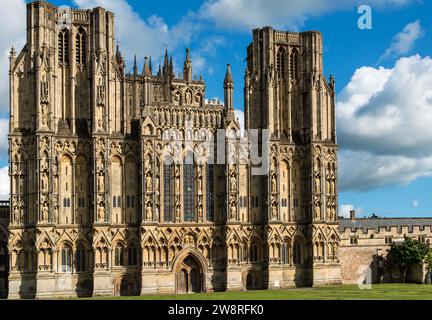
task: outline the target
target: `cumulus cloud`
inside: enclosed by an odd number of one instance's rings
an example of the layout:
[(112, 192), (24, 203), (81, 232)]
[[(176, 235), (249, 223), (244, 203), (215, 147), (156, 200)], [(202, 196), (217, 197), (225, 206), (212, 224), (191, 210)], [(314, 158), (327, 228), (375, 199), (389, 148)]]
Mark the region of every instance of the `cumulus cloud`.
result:
[(363, 211), (364, 211), (362, 207), (355, 207), (354, 205), (350, 204), (341, 204), (339, 207), (338, 211), (338, 215), (341, 217), (346, 218), (350, 218), (350, 211), (355, 210), (356, 212), (356, 216), (363, 213)]
[(4, 166), (6, 167), (0, 168), (0, 181), (2, 181), (2, 183), (0, 185), (0, 200), (9, 200), (9, 194), (10, 188), (8, 170), (8, 166)]
[(199, 32), (200, 28), (200, 23), (193, 19), (193, 12), (181, 18), (179, 22), (172, 26), (168, 26), (162, 17), (153, 15), (144, 20), (126, 0), (73, 0), (76, 5), (80, 8), (85, 9), (101, 6), (110, 11), (115, 13), (115, 21), (116, 35), (124, 57), (130, 64), (135, 54), (143, 54), (153, 57), (155, 62), (163, 56), (164, 49), (169, 47), (169, 50), (175, 50), (179, 45), (184, 46), (190, 42), (193, 36)]
[(413, 48), (416, 41), (421, 38), (424, 34), (420, 24), (420, 20), (407, 24), (402, 31), (395, 35), (391, 44), (389, 48), (386, 49), (385, 53), (381, 56), (380, 61), (390, 57), (396, 57), (405, 54), (409, 53)]
[[(299, 29), (304, 23), (309, 16), (319, 16), (337, 10), (346, 10), (355, 8), (357, 6), (364, 4), (364, 1), (356, 0), (334, 0), (330, 1), (322, 0), (308, 0), (310, 1), (296, 0), (288, 1), (282, 0), (208, 0), (202, 7), (200, 11), (201, 16), (207, 19), (214, 21), (218, 27), (231, 29), (238, 28), (245, 31), (249, 31), (252, 28), (270, 25), (281, 28)], [(372, 0), (367, 3), (375, 8), (399, 7), (407, 5), (415, 1), (413, 0)]]
[(399, 59), (392, 69), (364, 67), (357, 69), (348, 84), (338, 96), (337, 112), (338, 132), (338, 141), (342, 148), (340, 156), (340, 182), (342, 190), (366, 190), (384, 185), (398, 183), (406, 184), (422, 176), (428, 176), (432, 174), (432, 132), (429, 127), (432, 122), (432, 60), (429, 56), (423, 58), (418, 55)]
[(419, 201), (417, 200), (413, 200), (412, 202), (412, 206), (413, 208), (417, 208), (419, 205)]

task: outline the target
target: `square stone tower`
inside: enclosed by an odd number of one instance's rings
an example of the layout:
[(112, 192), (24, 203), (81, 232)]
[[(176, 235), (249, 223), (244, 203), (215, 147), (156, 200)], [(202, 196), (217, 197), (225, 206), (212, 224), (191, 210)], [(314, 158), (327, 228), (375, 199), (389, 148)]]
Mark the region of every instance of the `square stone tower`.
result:
[(269, 250), (268, 267), (268, 287), (279, 287), (293, 282), (315, 285), (340, 282), (340, 269), (337, 250), (339, 244), (337, 205), (337, 154), (335, 116), (335, 85), (332, 75), (327, 81), (323, 73), (323, 49), (321, 32), (314, 31), (297, 33), (277, 31), (269, 27), (253, 30), (253, 41), (247, 50), (247, 68), (245, 76), (245, 121), (246, 129), (268, 130), (270, 137), (270, 172), (267, 177), (257, 178), (252, 187), (251, 194), (262, 195), (261, 213), (268, 226), (265, 235)]

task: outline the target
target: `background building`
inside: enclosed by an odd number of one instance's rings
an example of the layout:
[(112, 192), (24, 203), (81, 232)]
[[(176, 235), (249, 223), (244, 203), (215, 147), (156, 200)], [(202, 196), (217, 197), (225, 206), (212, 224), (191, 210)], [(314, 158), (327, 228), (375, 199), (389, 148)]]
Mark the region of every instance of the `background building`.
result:
[[(182, 74), (175, 74), (172, 61), (167, 52), (162, 66), (154, 67), (150, 59), (145, 58), (143, 70), (138, 70), (136, 58), (132, 74), (127, 74), (120, 49), (115, 47), (114, 14), (103, 9), (63, 11), (43, 0), (27, 4), (27, 43), (19, 54), (12, 48), (10, 58), (10, 129), (9, 133), (11, 192), (8, 250), (10, 255), (9, 298), (75, 296), (256, 289), (340, 283), (339, 244), (337, 205), (337, 153), (334, 110), (335, 106), (334, 79), (327, 81), (323, 75), (322, 54), (322, 35), (316, 31), (297, 33), (276, 31), (269, 27), (254, 30), (252, 43), (247, 50), (247, 69), (245, 73), (245, 129), (270, 130), (269, 141), (260, 140), (258, 148), (261, 153), (267, 148), (269, 155), (268, 174), (256, 177), (248, 157), (241, 159), (241, 151), (255, 146), (235, 138), (240, 128), (234, 116), (234, 82), (228, 65), (224, 85), (224, 104), (205, 102), (205, 80), (193, 75), (191, 55), (187, 50)], [(222, 142), (222, 151), (214, 144), (207, 144), (206, 136), (216, 137), (218, 128), (228, 133)], [(211, 153), (223, 159), (223, 164), (209, 161)], [(181, 150), (176, 162), (169, 162), (176, 150)]]
[[(340, 248), (341, 274), (342, 282), (348, 284), (361, 282), (367, 279), (373, 283), (390, 282), (400, 282), (402, 278), (399, 269), (390, 267), (386, 262), (386, 257), (390, 248), (393, 243), (403, 242), (406, 236), (425, 243), (431, 246), (432, 236), (432, 218), (355, 218), (355, 211), (351, 211), (351, 215), (350, 219), (340, 219), (340, 233), (341, 239)], [(422, 265), (410, 267), (407, 277), (407, 281), (420, 283), (431, 282), (426, 278), (430, 276), (427, 272), (426, 267)]]

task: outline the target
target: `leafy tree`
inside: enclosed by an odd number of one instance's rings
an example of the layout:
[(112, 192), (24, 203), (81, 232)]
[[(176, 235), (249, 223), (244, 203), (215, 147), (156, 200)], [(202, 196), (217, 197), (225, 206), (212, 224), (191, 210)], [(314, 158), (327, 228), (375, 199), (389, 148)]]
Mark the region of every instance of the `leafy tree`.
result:
[(391, 266), (398, 266), (401, 272), (402, 276), (402, 281), (405, 282), (407, 273), (410, 266), (418, 264), (422, 264), (424, 260), (427, 264), (429, 258), (432, 262), (432, 256), (431, 251), (428, 245), (424, 243), (417, 240), (414, 240), (406, 236), (405, 239), (402, 243), (393, 243), (389, 251), (388, 257)]

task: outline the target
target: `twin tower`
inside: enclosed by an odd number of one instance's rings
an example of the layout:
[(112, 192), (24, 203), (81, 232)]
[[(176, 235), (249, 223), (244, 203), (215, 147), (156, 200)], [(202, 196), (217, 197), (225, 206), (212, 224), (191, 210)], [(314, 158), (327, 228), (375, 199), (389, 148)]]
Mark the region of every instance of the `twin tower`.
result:
[[(108, 295), (135, 295), (153, 293), (262, 289), (340, 283), (338, 218), (337, 213), (337, 153), (335, 123), (335, 95), (334, 80), (323, 77), (322, 54), (322, 35), (318, 32), (291, 33), (277, 31), (268, 27), (253, 30), (253, 42), (247, 49), (247, 66), (244, 79), (245, 129), (258, 129), (258, 140), (240, 139), (240, 126), (234, 115), (234, 81), (228, 65), (224, 85), (224, 103), (206, 100), (204, 79), (193, 75), (192, 60), (187, 50), (182, 74), (176, 75), (172, 61), (166, 53), (163, 65), (156, 69), (146, 57), (142, 70), (138, 70), (136, 58), (132, 73), (127, 73), (123, 57), (115, 45), (114, 14), (101, 8), (89, 10), (63, 10), (41, 0), (27, 4), (27, 43), (19, 54), (12, 48), (10, 58), (10, 110), (9, 149), (11, 187), (9, 239), (9, 298)], [(269, 160), (264, 174), (253, 174), (257, 166), (244, 151), (255, 149)], [(234, 135), (219, 135), (220, 130)]]

